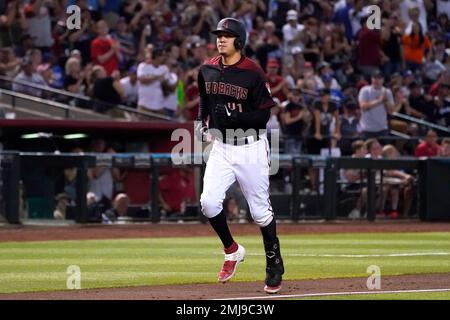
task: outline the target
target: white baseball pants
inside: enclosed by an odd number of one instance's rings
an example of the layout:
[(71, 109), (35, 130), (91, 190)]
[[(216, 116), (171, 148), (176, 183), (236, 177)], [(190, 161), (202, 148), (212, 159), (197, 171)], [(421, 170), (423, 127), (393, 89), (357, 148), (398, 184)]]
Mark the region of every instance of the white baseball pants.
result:
[(235, 146), (230, 144), (226, 144), (217, 140), (214, 141), (205, 170), (203, 190), (200, 200), (203, 214), (208, 218), (212, 218), (219, 214), (223, 208), (223, 202), (226, 192), (231, 185), (237, 180), (246, 199), (249, 205), (252, 218), (260, 227), (265, 227), (272, 221), (274, 216), (269, 196), (269, 178), (270, 156), (269, 144), (266, 135), (261, 135), (259, 140), (246, 145)]

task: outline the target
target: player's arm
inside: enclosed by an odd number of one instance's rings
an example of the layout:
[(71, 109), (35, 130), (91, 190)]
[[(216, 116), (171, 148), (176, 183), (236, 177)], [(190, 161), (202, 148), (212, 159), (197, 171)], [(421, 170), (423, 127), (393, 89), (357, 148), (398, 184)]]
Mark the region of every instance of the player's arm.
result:
[(271, 109), (268, 108), (264, 109), (260, 109), (255, 111), (247, 112), (242, 112), (244, 113), (237, 112), (237, 119), (238, 123), (244, 126), (249, 127), (253, 127), (258, 128), (265, 127), (265, 126), (270, 118), (270, 110)]
[(206, 123), (209, 114), (208, 109), (206, 97), (205, 83), (202, 73), (199, 69), (197, 82), (199, 90), (199, 95), (198, 102), (199, 106), (197, 118), (197, 122), (195, 126), (195, 135), (197, 140), (201, 141), (205, 141), (207, 135), (208, 127)]
[(208, 118), (209, 112), (207, 104), (205, 85), (205, 83), (201, 70), (198, 73), (198, 82), (197, 80), (199, 91), (199, 110), (197, 120), (199, 121), (206, 122), (207, 118)]
[(270, 111), (271, 107), (275, 106), (276, 104), (273, 100), (268, 81), (265, 75), (262, 71), (262, 69), (257, 80), (254, 88), (252, 88), (251, 95), (252, 101), (254, 104), (254, 111), (249, 112), (245, 113), (239, 113), (238, 120), (245, 125), (250, 126), (254, 126), (258, 128), (265, 127), (267, 123), (270, 118), (271, 113)]

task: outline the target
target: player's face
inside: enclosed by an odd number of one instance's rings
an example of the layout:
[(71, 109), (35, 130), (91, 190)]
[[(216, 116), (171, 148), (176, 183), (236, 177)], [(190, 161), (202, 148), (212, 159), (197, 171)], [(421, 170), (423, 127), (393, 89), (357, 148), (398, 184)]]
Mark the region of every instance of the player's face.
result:
[(234, 46), (234, 42), (236, 38), (235, 36), (229, 33), (218, 33), (216, 42), (218, 51), (220, 55), (229, 55), (235, 52), (236, 50)]

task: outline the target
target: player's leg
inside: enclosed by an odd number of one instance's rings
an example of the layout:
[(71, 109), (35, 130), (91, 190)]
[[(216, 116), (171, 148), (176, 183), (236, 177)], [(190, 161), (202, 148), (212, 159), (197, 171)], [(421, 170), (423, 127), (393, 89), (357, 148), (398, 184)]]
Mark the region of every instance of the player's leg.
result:
[[(261, 140), (256, 143), (251, 145), (251, 148), (245, 148), (243, 152), (251, 152), (257, 156), (257, 161), (249, 163), (241, 163), (235, 167), (235, 173), (244, 195), (249, 205), (251, 214), (253, 219), (260, 227), (263, 238), (266, 257), (266, 277), (264, 290), (269, 293), (277, 293), (281, 288), (282, 276), (284, 272), (284, 266), (280, 251), (280, 244), (277, 235), (276, 222), (269, 196), (269, 178), (268, 174), (270, 153), (267, 140)], [(245, 158), (244, 154), (241, 158)]]
[(234, 276), (238, 263), (244, 260), (245, 252), (245, 248), (235, 242), (228, 227), (227, 220), (223, 207), (223, 201), (227, 190), (235, 180), (235, 176), (230, 164), (227, 160), (225, 146), (220, 143), (215, 143), (211, 151), (206, 167), (204, 179), (203, 191), (200, 200), (202, 212), (208, 219), (211, 225), (223, 243), (225, 256), (225, 261), (218, 277), (219, 282), (226, 282)]

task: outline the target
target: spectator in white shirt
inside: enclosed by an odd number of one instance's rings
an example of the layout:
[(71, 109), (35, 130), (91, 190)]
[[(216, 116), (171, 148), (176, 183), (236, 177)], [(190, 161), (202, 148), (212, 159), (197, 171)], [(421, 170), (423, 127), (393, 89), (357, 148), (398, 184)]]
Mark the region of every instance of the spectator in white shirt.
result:
[[(36, 85), (47, 86), (47, 84), (41, 75), (37, 73), (33, 66), (33, 63), (29, 56), (25, 56), (23, 59), (21, 64), (22, 70), (14, 79), (14, 81), (26, 82), (32, 84)], [(23, 84), (13, 83), (13, 91), (19, 92), (31, 95), (40, 97), (42, 93), (41, 89), (34, 88)]]
[(416, 18), (421, 25), (423, 33), (426, 34), (428, 30), (427, 19), (427, 11), (426, 7), (430, 5), (430, 0), (402, 0), (399, 6), (402, 21), (406, 24), (405, 34), (409, 34), (412, 29), (412, 24)]
[(445, 13), (450, 20), (450, 1), (448, 0), (436, 0), (436, 16), (438, 16)]
[(179, 79), (177, 73), (177, 63), (170, 65), (170, 70), (162, 83), (163, 93), (164, 98), (163, 99), (163, 105), (165, 110), (165, 114), (170, 117), (175, 117), (178, 110), (178, 92), (177, 88)]
[(359, 93), (358, 100), (361, 110), (360, 127), (364, 137), (367, 139), (381, 136), (385, 136), (389, 134), (388, 121), (387, 115), (392, 112), (394, 105), (393, 95), (391, 90), (383, 86), (383, 74), (378, 70), (372, 74), (371, 83), (372, 84), (362, 87)]
[(27, 34), (29, 34), (33, 40), (35, 46), (41, 48), (48, 51), (54, 42), (51, 31), (51, 20), (49, 8), (46, 6), (51, 4), (50, 3), (42, 0), (32, 0), (24, 6), (24, 10), (26, 19), (27, 27)]
[(146, 60), (138, 65), (137, 76), (139, 81), (138, 92), (138, 110), (143, 111), (150, 111), (165, 114), (163, 103), (164, 103), (164, 98), (161, 83), (168, 76), (169, 70), (167, 66), (163, 64), (164, 58), (163, 51), (159, 49), (152, 50), (152, 57), (146, 56)]
[(128, 71), (128, 75), (120, 80), (120, 82), (124, 90), (125, 100), (127, 106), (135, 108), (137, 107), (138, 97), (138, 84), (137, 71), (137, 67), (133, 65), (133, 66), (130, 67)]
[(291, 52), (294, 47), (299, 46), (301, 49), (303, 45), (301, 41), (302, 37), (302, 31), (305, 27), (301, 24), (298, 23), (298, 16), (297, 11), (293, 10), (288, 10), (286, 17), (287, 23), (282, 27), (284, 46), (285, 51), (286, 55), (286, 58), (292, 61), (292, 57)]

